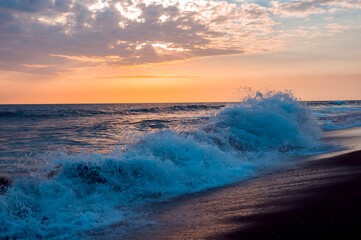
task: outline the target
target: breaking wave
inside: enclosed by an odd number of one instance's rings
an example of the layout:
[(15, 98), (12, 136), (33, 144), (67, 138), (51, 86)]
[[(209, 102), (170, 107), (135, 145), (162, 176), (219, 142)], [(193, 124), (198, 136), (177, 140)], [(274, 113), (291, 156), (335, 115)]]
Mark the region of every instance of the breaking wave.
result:
[(292, 157), (314, 153), (324, 148), (320, 142), (321, 132), (319, 128), (312, 120), (309, 110), (288, 93), (279, 92), (257, 93), (238, 104), (229, 105), (196, 129), (182, 132), (166, 130), (142, 136), (126, 147), (113, 149), (108, 155), (97, 152), (85, 152), (74, 155), (67, 155), (63, 153), (53, 153), (47, 157), (43, 167), (31, 177), (15, 181), (13, 187), (0, 197), (0, 238), (35, 239), (39, 238), (54, 239), (80, 238), (92, 233), (88, 231), (115, 224), (127, 223), (134, 218), (133, 207), (150, 202), (162, 201), (184, 194), (191, 193), (258, 176), (264, 171), (270, 171), (292, 163)]

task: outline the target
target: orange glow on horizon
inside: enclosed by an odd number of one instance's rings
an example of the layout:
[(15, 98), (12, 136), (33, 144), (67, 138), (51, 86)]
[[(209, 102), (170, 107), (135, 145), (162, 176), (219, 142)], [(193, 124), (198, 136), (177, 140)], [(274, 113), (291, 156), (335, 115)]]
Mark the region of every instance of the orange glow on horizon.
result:
[(0, 104), (69, 103), (130, 103), (153, 102), (216, 102), (237, 101), (237, 90), (242, 87), (250, 87), (256, 90), (274, 89), (279, 90), (292, 90), (296, 97), (306, 100), (340, 100), (361, 99), (361, 46), (359, 40), (361, 36), (361, 3), (357, 1), (317, 1), (305, 0), (261, 1), (175, 0), (135, 0), (129, 1), (101, 0), (93, 2), (78, 1), (76, 6), (70, 1), (63, 1), (60, 8), (53, 0), (48, 4), (28, 2), (24, 3), (0, 4), (0, 10), (5, 17), (0, 20), (0, 32), (5, 41), (0, 41)]
[[(136, 103), (159, 102), (225, 102), (238, 100), (235, 94), (240, 87), (250, 87), (257, 90), (273, 89), (280, 90), (292, 90), (297, 97), (303, 100), (356, 100), (361, 99), (361, 75), (360, 60), (356, 58), (336, 57), (338, 53), (323, 52), (311, 45), (300, 49), (296, 46), (287, 51), (253, 54), (209, 57), (175, 61), (162, 64), (141, 65), (125, 67), (102, 66), (88, 67), (81, 66), (72, 70), (50, 75), (4, 71), (0, 71), (0, 104), (74, 103)], [(41, 65), (34, 65), (33, 68), (41, 68)]]

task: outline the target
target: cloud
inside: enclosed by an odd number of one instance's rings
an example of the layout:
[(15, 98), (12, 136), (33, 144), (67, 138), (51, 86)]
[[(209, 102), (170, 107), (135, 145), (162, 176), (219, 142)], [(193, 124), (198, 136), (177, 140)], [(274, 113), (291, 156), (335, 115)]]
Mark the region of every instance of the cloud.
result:
[[(207, 56), (230, 54), (242, 54), (247, 46), (244, 42), (245, 37), (260, 33), (269, 30), (273, 23), (265, 9), (255, 4), (241, 6), (237, 4), (210, 0), (190, 1), (168, 1), (146, 0), (121, 1), (103, 0), (96, 1), (46, 0), (22, 1), (5, 0), (0, 2), (0, 32), (2, 40), (0, 44), (0, 68), (7, 70), (50, 73), (88, 65), (110, 65), (119, 66), (156, 63)], [(55, 65), (58, 67), (30, 67), (35, 66)]]
[(279, 14), (284, 17), (290, 17), (288, 16), (299, 17), (305, 17), (311, 14), (316, 14), (323, 13), (326, 11), (322, 8), (318, 7), (316, 7), (316, 1), (293, 2), (289, 2), (281, 3), (277, 1), (272, 1), (271, 3), (273, 7), (273, 13), (275, 14)]
[(325, 7), (333, 6), (347, 8), (361, 8), (361, 0), (299, 0), (297, 1), (290, 1), (284, 2), (276, 1), (272, 1), (271, 4), (273, 6), (272, 11), (275, 15), (276, 14), (280, 15), (284, 17), (305, 17), (312, 14), (321, 14), (326, 12)]
[(246, 1), (236, 1), (232, 2), (213, 0), (185, 0), (181, 1), (171, 0), (38, 0), (27, 1), (16, 0), (1, 0), (0, 5), (0, 69), (25, 72), (49, 74), (67, 71), (80, 67), (105, 66), (123, 66), (158, 63), (209, 56), (250, 53), (275, 50), (281, 43), (283, 32), (273, 29), (278, 23), (273, 19), (273, 15), (290, 16), (306, 16), (310, 14), (320, 14), (325, 12), (325, 6), (331, 6), (340, 8), (360, 6), (360, 0), (340, 1), (323, 0), (303, 1), (273, 1), (269, 4), (258, 4)]
[(96, 77), (96, 79), (191, 79), (198, 78), (198, 76), (194, 76), (178, 75), (139, 75), (121, 75), (117, 76), (104, 76)]

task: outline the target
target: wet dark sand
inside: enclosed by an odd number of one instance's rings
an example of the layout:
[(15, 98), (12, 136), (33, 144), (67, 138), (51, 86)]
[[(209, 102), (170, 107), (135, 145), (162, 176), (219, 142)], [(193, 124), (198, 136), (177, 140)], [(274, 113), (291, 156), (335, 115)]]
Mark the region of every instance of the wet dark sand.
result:
[(179, 198), (170, 202), (152, 205), (149, 219), (157, 223), (132, 234), (115, 237), (115, 239), (256, 239), (361, 239), (361, 153), (360, 149), (361, 128), (330, 132), (326, 135), (326, 139), (339, 141), (341, 145), (349, 147), (348, 151), (343, 151), (309, 159), (305, 162), (291, 169), (242, 182), (237, 184)]
[[(270, 213), (261, 213), (245, 216), (235, 216), (229, 219), (230, 224), (237, 224), (241, 225), (246, 222), (250, 223), (249, 227), (236, 229), (225, 233), (216, 233), (211, 237), (214, 239), (361, 239), (361, 151), (357, 151), (328, 159), (325, 159), (305, 166), (315, 171), (326, 166), (334, 168), (340, 168), (340, 171), (344, 171), (344, 167), (353, 169), (349, 171), (346, 171), (333, 179), (331, 183), (324, 185), (316, 184), (298, 192), (304, 197), (295, 197), (288, 199), (284, 197), (284, 202), (268, 203), (270, 204), (281, 205), (278, 211)], [(283, 209), (282, 205), (286, 206), (290, 206), (290, 209)]]

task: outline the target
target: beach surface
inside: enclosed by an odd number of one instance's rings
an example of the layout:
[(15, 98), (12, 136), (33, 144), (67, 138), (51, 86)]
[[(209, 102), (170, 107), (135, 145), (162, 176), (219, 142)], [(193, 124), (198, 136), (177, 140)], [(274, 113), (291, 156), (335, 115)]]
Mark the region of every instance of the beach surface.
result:
[(114, 227), (111, 231), (114, 239), (360, 239), (361, 235), (361, 190), (361, 127), (325, 132), (325, 141), (333, 142), (339, 144), (341, 151), (309, 157), (302, 163), (290, 169), (281, 171), (220, 188), (178, 198), (168, 202), (150, 205), (151, 213), (148, 218), (153, 224), (126, 235), (117, 235), (117, 231)]

